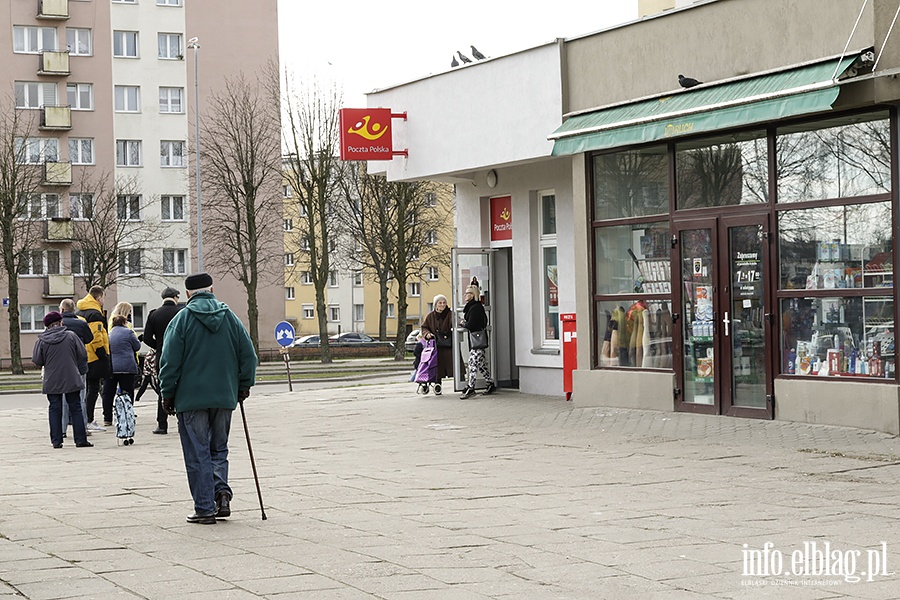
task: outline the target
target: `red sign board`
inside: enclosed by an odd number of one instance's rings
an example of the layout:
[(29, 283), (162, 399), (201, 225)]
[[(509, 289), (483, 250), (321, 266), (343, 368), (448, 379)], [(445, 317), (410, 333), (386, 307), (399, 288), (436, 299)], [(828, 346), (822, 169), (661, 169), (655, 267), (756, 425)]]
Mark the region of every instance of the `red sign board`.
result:
[(393, 156), (391, 122), (392, 116), (390, 108), (349, 109), (345, 108), (339, 110), (340, 120), (340, 160), (391, 160)]
[(512, 240), (512, 234), (511, 196), (490, 198), (491, 230), (491, 241)]

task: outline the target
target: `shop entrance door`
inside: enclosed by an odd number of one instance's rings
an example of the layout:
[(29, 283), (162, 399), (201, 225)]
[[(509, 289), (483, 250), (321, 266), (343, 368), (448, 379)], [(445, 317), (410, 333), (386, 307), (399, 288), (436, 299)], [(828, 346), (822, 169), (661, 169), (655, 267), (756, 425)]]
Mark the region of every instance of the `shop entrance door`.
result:
[[(490, 371), (497, 378), (496, 336), (495, 331), (496, 313), (494, 303), (496, 286), (495, 267), (495, 250), (487, 248), (451, 248), (452, 271), (450, 308), (454, 311), (454, 329), (453, 333), (454, 355), (454, 391), (462, 391), (467, 387), (469, 346), (469, 338), (465, 329), (457, 324), (464, 314), (464, 294), (467, 287), (473, 283), (477, 283), (481, 293), (480, 301), (483, 303), (488, 322), (487, 331), (489, 345), (484, 354)], [(484, 387), (484, 382), (480, 379), (476, 381), (476, 387)]]
[(765, 284), (769, 279), (770, 252), (768, 214), (696, 219), (675, 223), (674, 253), (682, 284), (675, 293), (674, 303), (681, 308), (679, 319), (681, 365), (676, 367), (676, 410), (764, 418), (774, 418), (773, 389), (773, 320), (769, 291)]

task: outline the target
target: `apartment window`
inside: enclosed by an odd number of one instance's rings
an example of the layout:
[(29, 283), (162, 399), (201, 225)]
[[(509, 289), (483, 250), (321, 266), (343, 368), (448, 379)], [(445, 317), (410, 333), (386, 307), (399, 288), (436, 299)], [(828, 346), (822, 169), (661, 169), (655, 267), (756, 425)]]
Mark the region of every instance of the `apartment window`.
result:
[(293, 266), (294, 264), (294, 254), (292, 253), (285, 253), (284, 256), (284, 262), (285, 266)]
[(315, 318), (315, 313), (313, 304), (304, 304), (302, 307), (302, 319), (311, 319)]
[(119, 253), (119, 274), (124, 275), (139, 275), (141, 272), (141, 250), (127, 250)]
[(72, 275), (85, 275), (86, 267), (86, 262), (83, 258), (82, 250), (72, 250), (70, 255), (71, 271)]
[(167, 195), (161, 197), (161, 219), (164, 221), (184, 221), (184, 196), (175, 196)]
[(57, 250), (48, 250), (46, 251), (36, 250), (26, 252), (21, 256), (18, 271), (18, 275), (23, 276), (41, 276), (47, 274), (60, 274), (60, 252)]
[(427, 281), (438, 281), (439, 277), (439, 272), (437, 267), (429, 266), (427, 270)]
[(413, 297), (417, 297), (421, 296), (421, 285), (419, 282), (409, 283), (409, 296)]
[(21, 53), (38, 53), (46, 51), (57, 51), (57, 31), (54, 27), (13, 26), (14, 40), (14, 52)]
[(115, 86), (114, 91), (114, 110), (117, 112), (140, 112), (140, 86)]
[(183, 113), (183, 96), (184, 92), (183, 88), (177, 87), (159, 87), (159, 113)]
[(46, 272), (49, 274), (61, 274), (60, 250), (48, 250), (45, 252), (46, 262)]
[(539, 193), (538, 204), (540, 233), (539, 238), (540, 266), (539, 279), (542, 292), (542, 312), (543, 322), (541, 328), (542, 334), (542, 345), (558, 345), (560, 338), (559, 309), (558, 302), (558, 270), (555, 192), (549, 191)]
[(435, 207), (437, 202), (436, 193), (432, 192), (427, 192), (424, 197), (425, 202), (424, 203), (426, 207)]
[(291, 198), (292, 196), (292, 187), (288, 185), (284, 186), (283, 187), (283, 197), (286, 198)]
[(430, 245), (434, 245), (438, 243), (438, 235), (436, 230), (431, 230), (427, 232), (425, 239), (425, 243)]
[(169, 274), (180, 275), (186, 273), (186, 250), (182, 249), (163, 249), (163, 274)]
[(69, 198), (70, 219), (91, 219), (93, 216), (93, 205), (94, 201), (93, 194), (89, 193), (70, 193)]
[(156, 0), (156, 4), (159, 6), (172, 6), (177, 7), (182, 5), (182, 0)]
[(339, 287), (339, 278), (337, 270), (333, 270), (329, 272), (329, 287)]
[(387, 306), (387, 312), (386, 317), (389, 318), (396, 318), (395, 311), (395, 304), (390, 302)]
[(340, 322), (340, 308), (336, 306), (331, 306), (328, 308), (329, 312), (330, 321), (335, 322)]
[(299, 216), (302, 217), (307, 217), (308, 213), (306, 205), (301, 203), (299, 206)]
[(69, 83), (66, 88), (67, 94), (67, 102), (72, 110), (93, 110), (93, 105), (92, 84), (86, 83)]
[(112, 0), (113, 3), (126, 3), (137, 4), (137, 0)]
[(76, 28), (66, 28), (66, 38), (67, 48), (70, 56), (92, 56), (92, 33), (90, 29)]
[(144, 329), (144, 316), (146, 304), (144, 303), (133, 303), (132, 306), (132, 324), (135, 329)]
[(353, 320), (356, 322), (361, 322), (365, 321), (365, 304), (353, 304)]
[(140, 221), (140, 213), (141, 195), (117, 195), (117, 214), (119, 221)]
[(91, 165), (95, 163), (94, 158), (94, 140), (89, 138), (69, 138), (69, 160), (74, 165)]
[(309, 251), (310, 249), (310, 244), (309, 239), (307, 235), (303, 235), (300, 240), (300, 250), (303, 251)]
[(116, 140), (116, 162), (117, 166), (126, 167), (134, 167), (141, 166), (141, 140)]
[(288, 218), (283, 220), (285, 221), (283, 223), (284, 231), (289, 232), (293, 230), (293, 220)]
[(355, 270), (352, 272), (353, 282), (353, 286), (363, 286), (363, 274), (362, 270)]
[(138, 32), (134, 31), (114, 31), (114, 57), (129, 58), (138, 58)]
[(19, 305), (20, 317), (20, 327), (22, 332), (39, 332), (44, 330), (43, 322), (43, 318), (47, 313), (58, 309), (58, 307), (50, 305)]
[(58, 159), (58, 140), (54, 138), (16, 138), (15, 142), (16, 146), (16, 154), (22, 164), (39, 164), (45, 162), (56, 162)]
[(426, 305), (426, 311), (425, 313), (426, 315), (434, 310), (434, 303), (432, 302), (428, 302)]
[(158, 33), (158, 58), (176, 60), (181, 59), (183, 55), (182, 50), (181, 35), (172, 33)]
[(56, 105), (57, 101), (57, 85), (54, 83), (32, 82), (17, 82), (15, 84), (15, 104), (16, 108), (29, 109), (35, 109), (40, 108), (46, 105)]
[(288, 300), (293, 300), (296, 298), (295, 295), (295, 288), (293, 287), (285, 287), (285, 299)]
[(185, 141), (160, 141), (160, 167), (182, 167), (186, 166), (185, 155)]
[(59, 195), (54, 193), (46, 193), (44, 194), (33, 194), (28, 196), (25, 200), (25, 204), (21, 218), (24, 219), (37, 219), (35, 220), (54, 218), (59, 216)]
[(304, 271), (301, 276), (301, 283), (304, 285), (311, 285), (313, 282), (312, 276), (310, 271)]

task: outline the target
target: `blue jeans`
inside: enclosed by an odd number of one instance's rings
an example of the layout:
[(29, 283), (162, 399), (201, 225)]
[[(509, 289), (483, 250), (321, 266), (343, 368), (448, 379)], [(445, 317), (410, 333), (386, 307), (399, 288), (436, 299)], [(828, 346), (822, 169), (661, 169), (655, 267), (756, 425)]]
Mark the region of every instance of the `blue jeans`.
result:
[(63, 439), (62, 414), (62, 405), (64, 400), (68, 406), (68, 409), (72, 417), (73, 425), (73, 432), (76, 444), (82, 444), (87, 442), (86, 430), (83, 415), (81, 411), (81, 394), (79, 390), (63, 394), (47, 394), (49, 405), (49, 421), (51, 442), (55, 445), (62, 444)]
[(195, 513), (204, 516), (216, 514), (215, 497), (220, 494), (226, 494), (230, 499), (232, 491), (228, 484), (228, 438), (233, 410), (221, 409), (201, 409), (181, 412), (177, 414), (179, 436), (181, 441), (189, 486), (194, 503)]

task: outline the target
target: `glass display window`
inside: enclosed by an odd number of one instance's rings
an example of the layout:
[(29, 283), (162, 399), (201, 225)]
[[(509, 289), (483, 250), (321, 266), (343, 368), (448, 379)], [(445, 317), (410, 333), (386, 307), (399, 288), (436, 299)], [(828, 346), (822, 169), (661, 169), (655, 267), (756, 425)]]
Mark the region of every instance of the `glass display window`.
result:
[(739, 134), (732, 134), (711, 140), (707, 139), (696, 142), (677, 144), (675, 152), (676, 184), (676, 209), (684, 209), (768, 203), (768, 156), (766, 132), (747, 132)]
[(669, 213), (668, 155), (665, 145), (651, 148), (610, 154), (598, 155), (593, 158), (594, 216), (596, 220), (636, 217)]
[(618, 301), (602, 301), (596, 303), (597, 338), (600, 344), (598, 361), (600, 367), (618, 367), (672, 369), (672, 316), (669, 302), (656, 300), (624, 300)]
[(610, 294), (633, 293), (666, 295), (671, 293), (670, 238), (669, 222), (665, 221), (658, 222), (595, 228), (596, 295)]

